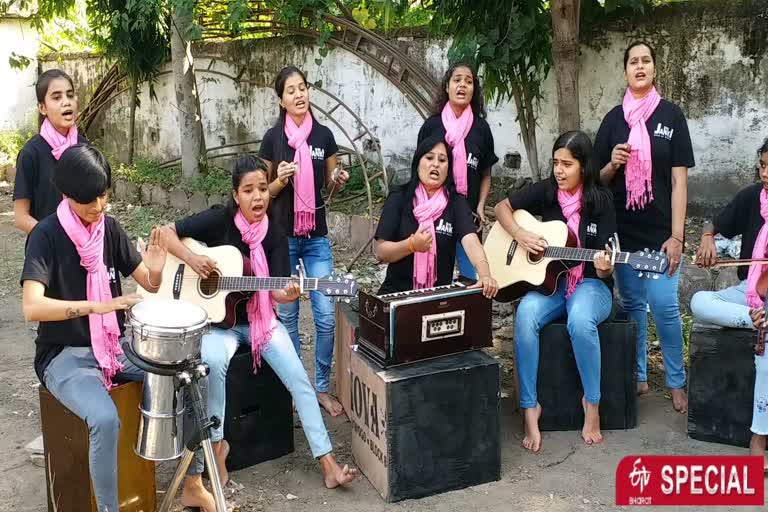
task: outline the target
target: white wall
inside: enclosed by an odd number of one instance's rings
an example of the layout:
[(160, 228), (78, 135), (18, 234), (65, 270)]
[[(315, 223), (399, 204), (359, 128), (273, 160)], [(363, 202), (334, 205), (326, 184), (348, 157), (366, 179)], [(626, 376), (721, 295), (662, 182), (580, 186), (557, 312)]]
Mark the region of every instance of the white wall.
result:
[(19, 71), (10, 67), (9, 60), (12, 52), (29, 57), (36, 57), (39, 47), (36, 33), (27, 20), (15, 17), (0, 18), (0, 84), (3, 84), (3, 93), (0, 97), (0, 130), (30, 129), (36, 127), (36, 102), (34, 88), (34, 83), (37, 75), (35, 59), (26, 69)]

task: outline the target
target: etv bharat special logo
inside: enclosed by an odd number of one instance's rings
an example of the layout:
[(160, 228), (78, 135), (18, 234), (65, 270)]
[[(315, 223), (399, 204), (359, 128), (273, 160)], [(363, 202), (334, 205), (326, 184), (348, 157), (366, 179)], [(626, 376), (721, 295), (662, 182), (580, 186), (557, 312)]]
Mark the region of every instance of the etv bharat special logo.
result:
[(624, 457), (619, 463), (616, 473), (616, 506), (668, 505), (685, 506), (710, 505), (764, 505), (764, 484), (763, 457), (743, 456), (635, 456)]

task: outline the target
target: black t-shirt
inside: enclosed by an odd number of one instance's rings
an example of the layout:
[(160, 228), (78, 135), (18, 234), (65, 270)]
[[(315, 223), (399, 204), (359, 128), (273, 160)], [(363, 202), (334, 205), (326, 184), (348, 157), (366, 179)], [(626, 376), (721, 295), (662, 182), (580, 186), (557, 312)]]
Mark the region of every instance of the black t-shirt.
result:
[[(243, 242), (241, 234), (234, 222), (234, 216), (227, 207), (215, 206), (208, 209), (180, 220), (175, 223), (176, 232), (179, 238), (189, 237), (205, 244), (209, 247), (215, 247), (225, 245), (235, 246), (243, 255), (245, 259), (250, 259), (250, 248)], [(271, 277), (286, 277), (291, 275), (290, 262), (287, 239), (279, 224), (270, 218), (267, 233), (262, 243), (269, 268)], [(239, 304), (236, 317), (238, 322), (247, 322), (246, 304), (244, 301)]]
[[(695, 165), (693, 150), (685, 116), (677, 105), (662, 99), (658, 106), (646, 124), (651, 141), (653, 201), (647, 204), (643, 210), (626, 210), (626, 186), (624, 165), (619, 168), (611, 185), (615, 206), (621, 244), (624, 250), (634, 251), (646, 248), (658, 250), (672, 234), (672, 208), (671, 204), (672, 184), (672, 167), (691, 167)], [(619, 105), (610, 111), (603, 120), (595, 139), (595, 155), (599, 170), (610, 162), (613, 148), (618, 144), (626, 143), (629, 137), (630, 129), (624, 118), (623, 106)]]
[[(434, 223), (437, 247), (437, 259), (436, 266), (437, 280), (435, 286), (446, 285), (452, 282), (456, 248), (456, 243), (468, 234), (475, 233), (475, 228), (469, 206), (464, 196), (453, 194), (441, 217)], [(377, 240), (398, 242), (404, 240), (417, 231), (418, 224), (413, 213), (413, 205), (406, 205), (405, 190), (391, 192), (385, 202), (375, 236)], [(381, 294), (405, 291), (413, 289), (413, 272), (414, 258), (412, 254), (400, 260), (388, 264), (385, 280), (377, 293)]]
[[(87, 273), (80, 263), (80, 258), (74, 245), (62, 227), (56, 215), (50, 215), (36, 225), (29, 235), (21, 281), (31, 280), (40, 282), (46, 287), (45, 296), (56, 300), (79, 301), (87, 300)], [(67, 346), (90, 346), (91, 342), (88, 316), (69, 320), (40, 322), (36, 342), (35, 370), (42, 383), (45, 367)], [(122, 296), (121, 282), (117, 272), (126, 277), (131, 275), (143, 260), (123, 229), (114, 218), (106, 216), (104, 261), (109, 277), (112, 297)], [(121, 336), (124, 331), (124, 311), (116, 311)]]
[[(13, 195), (13, 200), (22, 199), (27, 199), (31, 201), (30, 212), (31, 216), (39, 221), (51, 214), (55, 211), (62, 199), (62, 195), (53, 183), (54, 171), (57, 161), (53, 156), (51, 147), (39, 133), (28, 141), (19, 152), (16, 165), (17, 170)], [(78, 143), (88, 143), (87, 139), (78, 134)]]
[[(324, 201), (321, 193), (325, 182), (325, 160), (338, 153), (338, 147), (331, 130), (313, 119), (313, 127), (307, 140), (310, 150), (314, 172), (315, 190), (315, 206), (320, 207)], [(271, 161), (275, 172), (280, 161), (292, 162), (296, 151), (288, 145), (287, 137), (282, 127), (271, 127), (264, 136), (259, 153), (261, 158)], [(282, 227), (288, 236), (294, 236), (294, 192), (292, 179), (271, 202), (269, 211), (270, 219), (275, 221)], [(326, 211), (324, 207), (316, 210), (315, 215), (315, 230), (310, 233), (310, 237), (321, 237), (327, 235)]]
[[(465, 139), (465, 146), (467, 154), (467, 168), (468, 182), (467, 199), (472, 212), (476, 210), (479, 202), (480, 186), (483, 177), (491, 173), (491, 167), (500, 160), (495, 153), (493, 136), (487, 121), (475, 114), (473, 123)], [(421, 127), (418, 136), (418, 144), (431, 135), (445, 136), (446, 131), (439, 113), (428, 118)]]
[[(742, 235), (740, 258), (747, 259), (752, 258), (752, 254), (758, 234), (764, 223), (760, 210), (760, 194), (763, 188), (762, 184), (758, 183), (742, 189), (726, 207), (718, 214), (713, 223), (716, 231), (727, 238), (732, 238), (738, 235)], [(749, 267), (743, 266), (738, 268), (737, 272), (739, 279), (743, 280), (747, 278)]]
[[(512, 208), (525, 210), (536, 216), (541, 216), (543, 222), (555, 220), (566, 222), (557, 198), (557, 186), (549, 179), (545, 179), (518, 191), (509, 192), (509, 200)], [(607, 243), (616, 231), (616, 214), (607, 193), (605, 198), (591, 212), (582, 210), (579, 228), (579, 238), (583, 248), (604, 250)], [(585, 278), (598, 278), (593, 262), (585, 262), (584, 273)], [(610, 276), (602, 280), (611, 290), (613, 286), (613, 278)], [(574, 266), (577, 262), (568, 262), (568, 266)]]

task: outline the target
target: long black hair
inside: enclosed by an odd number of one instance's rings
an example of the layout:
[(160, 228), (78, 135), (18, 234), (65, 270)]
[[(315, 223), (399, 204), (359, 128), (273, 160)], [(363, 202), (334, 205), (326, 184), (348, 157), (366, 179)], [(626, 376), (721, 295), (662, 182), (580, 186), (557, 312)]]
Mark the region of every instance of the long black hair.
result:
[[(287, 142), (287, 138), (285, 135), (285, 126), (287, 110), (280, 105), (279, 108), (280, 112), (277, 120), (273, 128), (278, 130), (278, 135), (281, 141), (279, 151), (273, 164), (273, 176), (267, 178), (272, 180), (276, 175), (277, 163), (281, 161), (287, 160), (287, 153), (288, 149)], [(274, 89), (278, 97), (279, 102), (281, 100), (284, 92), (287, 79), (294, 75), (300, 75), (308, 90), (310, 86), (305, 74), (296, 66), (290, 65), (281, 69), (276, 76), (274, 83)], [(310, 105), (307, 114), (313, 117), (313, 122), (316, 121)]]
[[(237, 158), (232, 174), (232, 191), (236, 193), (244, 176), (252, 172), (260, 171), (264, 173), (269, 183), (269, 174), (267, 166), (263, 159), (252, 154), (247, 154)], [(231, 214), (234, 216), (238, 210), (238, 206), (231, 194), (227, 206)]]
[(100, 197), (111, 187), (111, 168), (105, 156), (96, 148), (87, 144), (76, 144), (65, 150), (56, 164), (54, 175), (54, 184), (62, 194), (80, 204), (88, 204)]
[[(599, 170), (593, 159), (593, 145), (588, 135), (580, 131), (570, 131), (562, 134), (557, 138), (553, 146), (552, 153), (553, 158), (556, 151), (564, 148), (569, 150), (571, 154), (580, 164), (583, 181), (582, 200), (582, 209), (586, 212), (596, 213), (611, 205), (612, 199), (610, 191), (601, 184)], [(554, 172), (554, 165), (549, 179), (553, 187), (553, 193), (556, 194), (557, 184)]]
[(443, 185), (444, 191), (449, 198), (455, 193), (455, 185), (453, 177), (453, 162), (452, 151), (450, 147), (443, 137), (438, 135), (433, 135), (424, 139), (417, 147), (413, 156), (410, 179), (401, 189), (405, 195), (405, 205), (411, 205), (420, 181), (418, 171), (421, 158), (432, 150), (436, 146), (439, 144), (444, 144), (447, 154), (448, 164), (448, 170), (446, 180)]
[(439, 115), (449, 100), (447, 89), (451, 78), (454, 72), (460, 68), (465, 68), (469, 69), (473, 77), (473, 93), (470, 105), (474, 114), (484, 119), (487, 114), (485, 109), (484, 100), (481, 84), (473, 65), (460, 61), (450, 66), (442, 78), (440, 87), (433, 103), (432, 110), (433, 115)]

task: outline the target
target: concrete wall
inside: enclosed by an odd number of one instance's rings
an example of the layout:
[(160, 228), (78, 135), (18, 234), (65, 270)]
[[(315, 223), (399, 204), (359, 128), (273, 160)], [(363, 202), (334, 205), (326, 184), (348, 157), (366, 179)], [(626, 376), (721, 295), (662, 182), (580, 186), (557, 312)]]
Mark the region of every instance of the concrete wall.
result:
[[(0, 97), (0, 130), (30, 129), (36, 126), (36, 103), (34, 85), (37, 76), (36, 61), (22, 71), (11, 68), (9, 61), (12, 51), (21, 56), (33, 57), (37, 55), (39, 48), (37, 34), (26, 19), (19, 17), (10, 17), (0, 17), (0, 82), (3, 86), (3, 93)], [(7, 86), (14, 83), (12, 87)]]
[[(645, 38), (657, 46), (660, 94), (680, 104), (688, 116), (697, 162), (690, 174), (690, 203), (705, 206), (722, 204), (752, 178), (756, 149), (768, 133), (763, 120), (767, 118), (768, 62), (764, 59), (768, 34), (768, 15), (756, 14), (753, 7), (736, 6), (724, 0), (702, 0), (656, 11), (652, 18), (617, 19), (583, 37), (580, 66), (580, 103), (583, 129), (593, 136), (603, 116), (621, 100), (625, 84), (622, 71), (622, 51), (632, 39)], [(306, 71), (311, 82), (321, 80), (322, 87), (347, 102), (379, 137), (387, 164), (395, 168), (408, 167), (421, 119), (397, 88), (366, 64), (344, 50), (334, 50), (317, 65), (318, 51), (310, 42), (281, 38), (222, 44), (207, 44), (196, 48), (199, 85), (208, 147), (260, 138), (277, 116), (277, 103), (270, 85), (276, 73), (284, 64), (296, 64)], [(151, 101), (145, 86), (137, 123), (138, 143), (137, 152), (163, 160), (179, 156), (172, 77), (166, 72), (155, 85), (158, 102)], [(522, 155), (522, 168), (516, 171), (498, 166), (495, 174), (525, 175), (529, 173), (513, 101), (490, 106), (488, 119), (494, 134), (498, 156), (516, 152)], [(109, 107), (100, 123), (95, 123), (89, 135), (118, 160), (127, 156), (128, 99), (124, 96)], [(538, 145), (541, 165), (546, 168), (557, 129), (554, 77), (550, 75), (544, 85), (538, 125)], [(450, 41), (406, 38), (398, 41), (411, 55), (437, 77), (447, 65), (446, 56)], [(92, 59), (76, 58), (57, 64), (74, 73), (83, 99), (98, 81), (95, 72), (100, 68)], [(350, 119), (342, 114), (336, 116), (353, 138), (357, 133)], [(242, 73), (244, 82), (238, 84), (206, 69), (235, 76)], [(340, 144), (350, 144), (338, 128), (333, 127)], [(317, 92), (311, 98), (321, 106), (329, 103)]]

